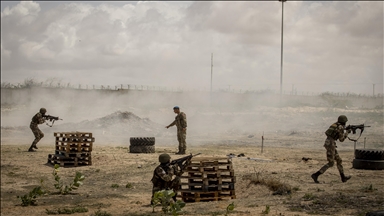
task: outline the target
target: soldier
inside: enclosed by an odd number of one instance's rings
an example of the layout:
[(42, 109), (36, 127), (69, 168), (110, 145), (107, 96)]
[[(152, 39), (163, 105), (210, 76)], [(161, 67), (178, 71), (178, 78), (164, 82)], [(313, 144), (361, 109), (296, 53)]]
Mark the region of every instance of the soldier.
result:
[(335, 161), (336, 161), (337, 165), (341, 178), (342, 182), (346, 182), (352, 177), (350, 176), (345, 176), (343, 169), (342, 162), (342, 160), (337, 151), (336, 140), (338, 140), (342, 143), (348, 136), (348, 135), (351, 131), (349, 128), (344, 134), (345, 126), (345, 125), (348, 120), (346, 116), (344, 115), (340, 115), (337, 122), (331, 125), (327, 131), (325, 133), (327, 137), (324, 144), (326, 151), (328, 163), (323, 166), (320, 170), (313, 174), (311, 176), (315, 183), (319, 183), (318, 179), (319, 175), (323, 174), (327, 169), (333, 166)]
[(178, 168), (177, 164), (175, 165), (171, 165), (170, 163), (171, 157), (167, 154), (164, 153), (159, 156), (159, 161), (161, 164), (155, 168), (154, 172), (153, 177), (151, 180), (153, 184), (151, 203), (155, 193), (156, 192), (163, 190), (169, 190), (171, 189), (176, 193), (172, 200), (176, 201), (176, 197), (178, 189), (179, 189), (180, 181), (181, 170), (178, 170)]
[(166, 126), (167, 129), (172, 126), (176, 125), (177, 129), (177, 137), (179, 144), (179, 151), (175, 154), (185, 154), (186, 152), (186, 136), (187, 122), (186, 115), (184, 112), (180, 112), (180, 108), (177, 106), (176, 105), (173, 109), (174, 111), (177, 115), (175, 118), (175, 119), (170, 125)]
[(44, 116), (46, 112), (46, 110), (45, 108), (41, 108), (39, 112), (33, 116), (32, 120), (30, 124), (30, 127), (35, 137), (34, 141), (33, 142), (28, 151), (30, 152), (34, 152), (35, 150), (33, 149), (38, 149), (37, 146), (37, 144), (44, 136), (43, 132), (39, 129), (38, 124), (43, 124), (45, 121)]

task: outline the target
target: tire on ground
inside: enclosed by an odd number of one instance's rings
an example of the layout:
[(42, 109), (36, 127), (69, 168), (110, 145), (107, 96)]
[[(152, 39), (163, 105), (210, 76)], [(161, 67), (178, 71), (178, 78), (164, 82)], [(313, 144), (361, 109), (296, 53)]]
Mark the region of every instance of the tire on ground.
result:
[(384, 150), (370, 149), (356, 149), (355, 152), (355, 159), (372, 160), (384, 160)]
[(129, 149), (130, 151), (130, 153), (155, 153), (155, 146), (133, 146), (131, 145)]
[(384, 160), (370, 160), (354, 159), (353, 162), (353, 168), (358, 169), (375, 170), (383, 170), (384, 168)]
[(155, 137), (131, 137), (130, 140), (130, 145), (133, 146), (151, 146), (155, 145)]

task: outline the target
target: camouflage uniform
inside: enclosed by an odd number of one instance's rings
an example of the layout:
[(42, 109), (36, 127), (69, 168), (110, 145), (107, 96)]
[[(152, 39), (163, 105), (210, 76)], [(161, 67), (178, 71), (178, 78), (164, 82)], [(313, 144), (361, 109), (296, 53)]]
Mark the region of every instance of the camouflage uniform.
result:
[(344, 126), (334, 122), (326, 132), (327, 137), (325, 141), (324, 146), (326, 150), (326, 152), (328, 163), (325, 165), (319, 170), (322, 175), (328, 168), (333, 167), (335, 160), (337, 164), (337, 167), (340, 173), (344, 173), (342, 164), (342, 160), (337, 151), (336, 141), (337, 139), (341, 142), (342, 142), (347, 138), (348, 134), (348, 132), (344, 133)]
[[(177, 165), (169, 165), (169, 163), (165, 164), (163, 163), (156, 167), (154, 171), (153, 177), (151, 181), (152, 181), (153, 185), (152, 194), (152, 199), (153, 197), (155, 192), (157, 192), (163, 190), (168, 190), (172, 189), (175, 193), (175, 195), (172, 199), (176, 200), (176, 196), (179, 189), (180, 182), (179, 173), (177, 167)], [(172, 179), (175, 174), (176, 176), (172, 181)]]
[(32, 150), (32, 148), (36, 148), (37, 150), (37, 144), (44, 136), (43, 132), (39, 129), (38, 124), (43, 124), (45, 121), (44, 117), (43, 119), (43, 114), (39, 112), (40, 113), (38, 113), (34, 115), (30, 124), (30, 128), (32, 131), (35, 137), (35, 138), (29, 150)]
[[(179, 153), (181, 153), (185, 154), (186, 148), (187, 150), (186, 143), (186, 134), (187, 122), (186, 115), (184, 112), (180, 112), (175, 118), (175, 120), (167, 127), (170, 127), (176, 125), (177, 129), (177, 137), (179, 144)], [(185, 129), (185, 130), (182, 129), (186, 128)]]
[(326, 152), (328, 163), (323, 166), (319, 171), (315, 173), (311, 176), (316, 183), (320, 183), (317, 180), (318, 176), (322, 174), (329, 168), (333, 166), (336, 160), (338, 170), (340, 174), (342, 181), (345, 182), (350, 179), (350, 176), (345, 176), (342, 164), (342, 160), (337, 151), (336, 141), (338, 140), (342, 142), (347, 138), (349, 133), (350, 133), (350, 130), (347, 130), (344, 134), (345, 126), (339, 122), (335, 122), (337, 123), (332, 124), (329, 128), (325, 133), (327, 136), (324, 145)]

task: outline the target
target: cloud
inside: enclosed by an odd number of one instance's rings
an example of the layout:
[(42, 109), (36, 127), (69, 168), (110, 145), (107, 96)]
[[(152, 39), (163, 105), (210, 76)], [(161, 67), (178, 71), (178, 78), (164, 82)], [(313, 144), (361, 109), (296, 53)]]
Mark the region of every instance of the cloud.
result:
[[(22, 78), (23, 73), (40, 75), (45, 73), (66, 80), (72, 80), (71, 76), (77, 73), (78, 80), (88, 82), (87, 84), (108, 82), (103, 85), (133, 84), (201, 88), (209, 89), (211, 70), (211, 54), (214, 53), (213, 83), (216, 88), (249, 88), (262, 89), (269, 88), (278, 89), (280, 76), (281, 28), (281, 2), (234, 2), (205, 1), (185, 2), (144, 2), (129, 2), (57, 2), (47, 9), (44, 2), (21, 2), (13, 6), (4, 7), (1, 13), (1, 29), (2, 77), (11, 81)], [(285, 90), (290, 90), (292, 84), (307, 91), (332, 90), (337, 89), (336, 83), (345, 82), (344, 90), (349, 91), (355, 83), (383, 82), (383, 2), (288, 2), (284, 2), (284, 18), (283, 77)]]

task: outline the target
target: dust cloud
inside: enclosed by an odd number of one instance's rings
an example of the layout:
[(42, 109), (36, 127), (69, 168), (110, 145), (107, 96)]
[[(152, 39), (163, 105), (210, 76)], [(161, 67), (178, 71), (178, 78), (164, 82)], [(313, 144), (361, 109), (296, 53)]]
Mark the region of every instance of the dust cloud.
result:
[[(215, 92), (198, 91), (192, 92), (137, 90), (129, 90), (125, 89), (115, 90), (52, 88), (33, 87), (17, 89), (9, 88), (1, 89), (1, 117), (2, 141), (17, 136), (21, 142), (30, 142), (34, 138), (28, 126), (32, 117), (42, 107), (46, 107), (48, 115), (57, 116), (63, 119), (54, 123), (53, 127), (49, 127), (44, 124), (39, 127), (47, 135), (40, 143), (53, 144), (53, 132), (67, 132), (76, 131), (91, 132), (100, 145), (118, 145), (129, 146), (129, 137), (145, 136), (156, 137), (156, 143), (177, 146), (176, 133), (176, 127), (164, 128), (174, 120), (173, 106), (177, 105), (186, 113), (188, 122), (187, 145), (204, 144), (217, 138), (230, 140), (239, 137), (249, 137), (251, 143), (259, 142), (261, 136), (291, 135), (302, 136), (316, 136), (315, 139), (323, 139), (325, 130), (342, 114), (348, 115), (349, 124), (364, 124), (373, 126), (365, 131), (366, 135), (375, 134), (384, 138), (383, 131), (383, 97), (336, 96), (325, 94), (317, 96), (277, 95), (267, 91), (237, 93), (221, 91)], [(376, 144), (383, 147), (383, 143)]]

